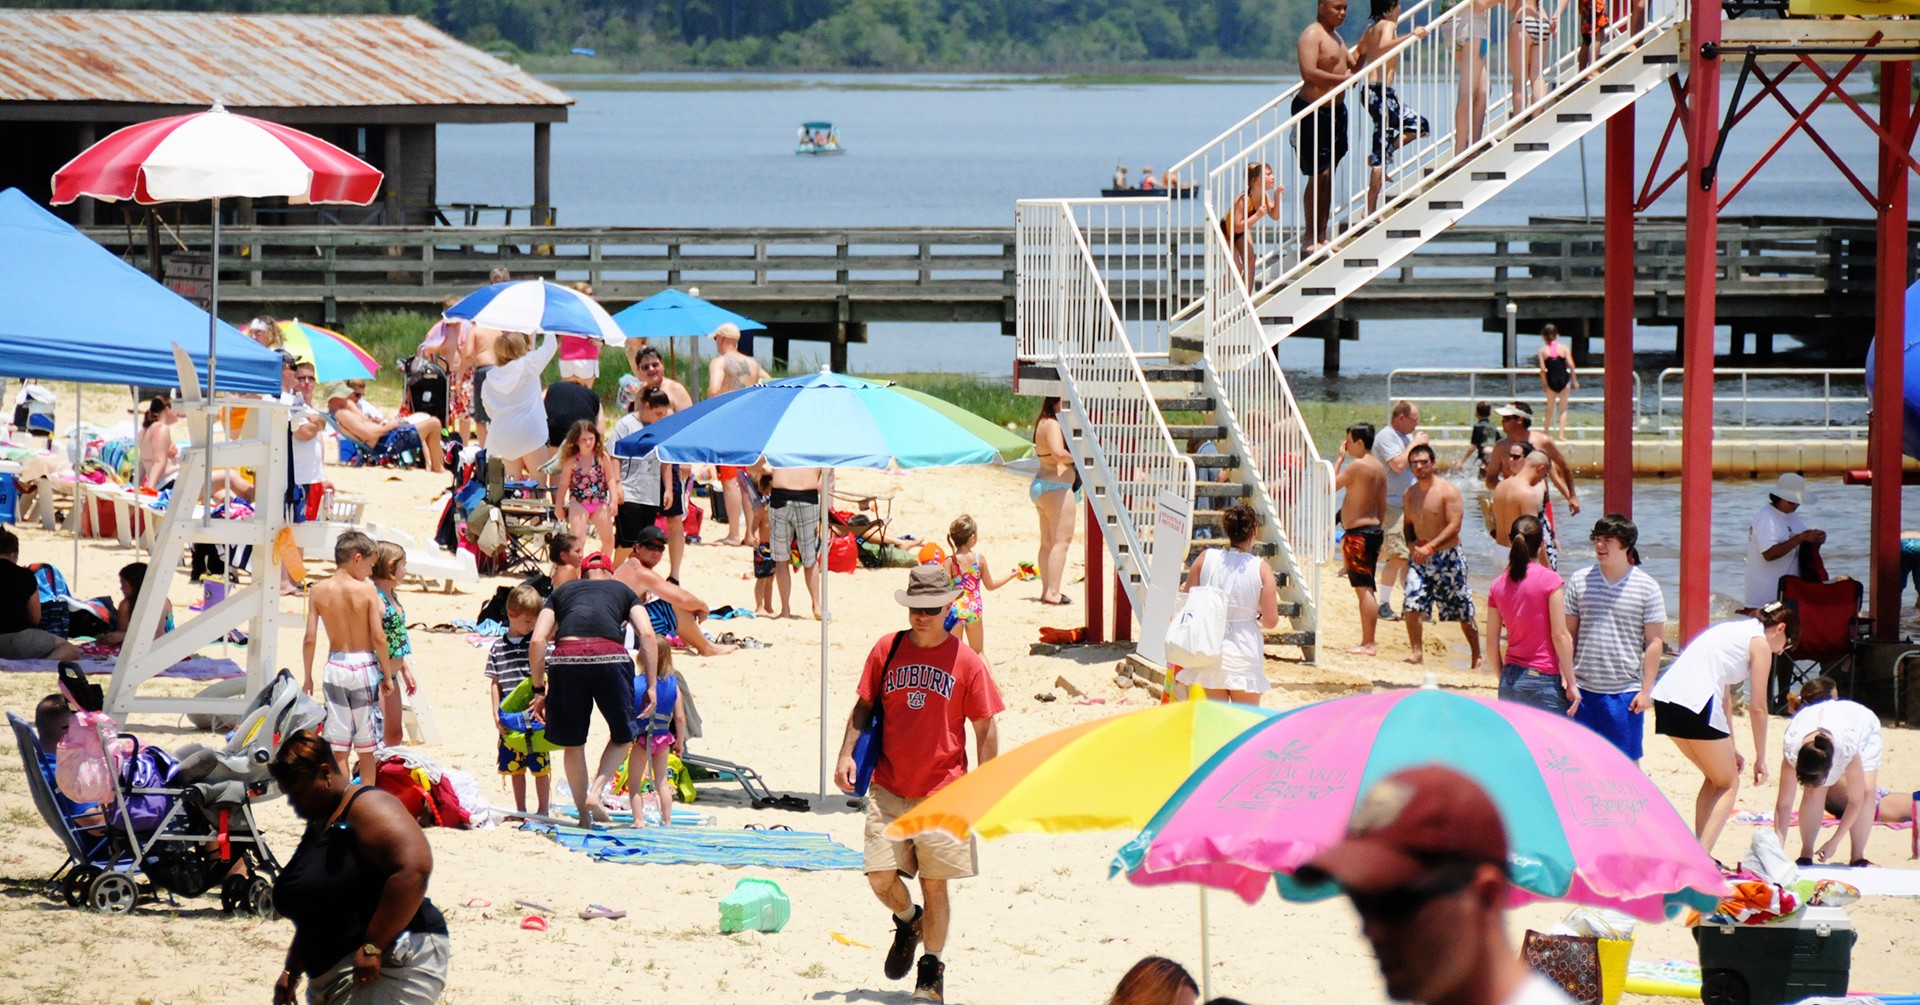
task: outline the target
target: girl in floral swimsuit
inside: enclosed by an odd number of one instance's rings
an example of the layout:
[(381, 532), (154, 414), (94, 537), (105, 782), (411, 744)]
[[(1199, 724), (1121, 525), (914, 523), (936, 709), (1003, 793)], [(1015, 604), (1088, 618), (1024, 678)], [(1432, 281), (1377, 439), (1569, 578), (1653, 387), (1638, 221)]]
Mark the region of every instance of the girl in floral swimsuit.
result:
[(406, 553), (401, 545), (389, 541), (379, 541), (375, 547), (375, 560), (371, 577), (382, 602), (381, 625), (389, 657), (396, 661), (399, 671), (398, 686), (382, 693), (374, 730), (383, 746), (398, 746), (403, 741), (401, 687), (410, 695), (417, 694), (417, 684), (407, 659), (411, 653), (410, 636), (404, 609), (397, 600), (397, 586), (406, 576)]
[(607, 451), (600, 432), (591, 420), (580, 420), (571, 427), (561, 447), (561, 461), (557, 483), (561, 488), (568, 527), (577, 538), (584, 538), (589, 522), (600, 541), (601, 549), (611, 554), (615, 546), (612, 518), (620, 502), (620, 483), (614, 461)]
[(952, 582), (962, 590), (961, 595), (954, 601), (945, 618), (945, 627), (957, 638), (962, 638), (977, 653), (984, 653), (983, 590), (996, 590), (1018, 577), (1018, 569), (1009, 572), (996, 580), (988, 570), (985, 558), (973, 549), (977, 539), (977, 525), (971, 516), (963, 515), (951, 522), (948, 538), (952, 553), (947, 563)]

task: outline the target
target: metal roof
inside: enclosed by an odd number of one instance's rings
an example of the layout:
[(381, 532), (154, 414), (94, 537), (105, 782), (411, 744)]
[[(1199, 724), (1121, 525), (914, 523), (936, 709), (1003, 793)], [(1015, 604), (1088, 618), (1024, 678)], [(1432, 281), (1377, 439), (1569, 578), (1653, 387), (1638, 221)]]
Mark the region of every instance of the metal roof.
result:
[(0, 102), (66, 102), (204, 106), (219, 101), (232, 108), (304, 108), (388, 106), (566, 106), (572, 98), (523, 71), (460, 42), (417, 18), (401, 16), (265, 15), (176, 12), (11, 10), (0, 10)]

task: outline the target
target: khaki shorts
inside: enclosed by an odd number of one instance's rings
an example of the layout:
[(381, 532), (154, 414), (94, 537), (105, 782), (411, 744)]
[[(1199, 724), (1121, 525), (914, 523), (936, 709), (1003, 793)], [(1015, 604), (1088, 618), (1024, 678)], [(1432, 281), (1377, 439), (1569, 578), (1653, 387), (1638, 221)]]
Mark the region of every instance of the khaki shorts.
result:
[(1380, 557), (1381, 562), (1393, 560), (1407, 560), (1409, 556), (1404, 535), (1404, 513), (1402, 507), (1389, 505), (1386, 509), (1384, 523), (1384, 533)]
[(910, 878), (918, 874), (927, 879), (942, 880), (968, 878), (977, 874), (977, 838), (963, 843), (944, 833), (932, 833), (904, 841), (892, 841), (883, 836), (890, 823), (924, 801), (925, 797), (912, 799), (891, 793), (876, 784), (870, 787), (867, 801), (864, 854), (864, 871), (870, 873), (892, 870)]

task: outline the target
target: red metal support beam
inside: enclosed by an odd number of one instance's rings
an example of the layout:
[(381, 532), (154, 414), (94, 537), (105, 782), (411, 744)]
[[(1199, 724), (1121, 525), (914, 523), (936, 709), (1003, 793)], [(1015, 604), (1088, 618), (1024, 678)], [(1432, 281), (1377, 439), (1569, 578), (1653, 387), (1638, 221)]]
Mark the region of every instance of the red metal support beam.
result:
[(1117, 570), (1113, 578), (1113, 596), (1114, 612), (1112, 638), (1117, 644), (1133, 641), (1133, 612), (1130, 600)]
[(1902, 444), (1906, 290), (1908, 261), (1909, 151), (1892, 143), (1911, 144), (1911, 62), (1885, 62), (1881, 69), (1879, 168), (1878, 245), (1876, 259), (1875, 367), (1870, 430), (1870, 466), (1875, 475), (1871, 491), (1870, 532), (1870, 606), (1874, 639), (1888, 643), (1898, 638), (1902, 591), (1900, 561)]
[(1634, 384), (1633, 377), (1635, 245), (1635, 107), (1629, 105), (1609, 118), (1605, 128), (1604, 212), (1605, 216), (1603, 429), (1603, 510), (1632, 517)]
[(1089, 498), (1084, 505), (1085, 520), (1087, 531), (1084, 537), (1084, 568), (1085, 628), (1084, 641), (1089, 644), (1098, 644), (1104, 641), (1104, 536), (1100, 518)]
[(1719, 0), (1692, 0), (1687, 103), (1687, 139), (1685, 287), (1686, 291), (1683, 320), (1683, 376), (1679, 603), (1680, 639), (1683, 644), (1707, 626), (1712, 574), (1713, 405), (1717, 282), (1718, 218), (1717, 187), (1704, 170), (1717, 145), (1720, 121), (1720, 65), (1703, 54), (1701, 46), (1720, 43), (1723, 17)]

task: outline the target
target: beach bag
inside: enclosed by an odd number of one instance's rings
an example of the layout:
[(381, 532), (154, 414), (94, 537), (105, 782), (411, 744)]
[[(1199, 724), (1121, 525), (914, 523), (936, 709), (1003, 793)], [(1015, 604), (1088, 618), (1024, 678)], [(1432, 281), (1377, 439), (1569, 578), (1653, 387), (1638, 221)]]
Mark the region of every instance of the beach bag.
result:
[(1602, 1005), (1601, 974), (1598, 940), (1591, 936), (1549, 935), (1530, 930), (1524, 936), (1522, 958), (1530, 968), (1542, 974), (1559, 986), (1572, 999), (1585, 1005)]
[[(1189, 669), (1206, 669), (1218, 665), (1223, 651), (1227, 620), (1227, 592), (1221, 588), (1208, 585), (1195, 585), (1185, 595), (1185, 601), (1175, 613), (1165, 638), (1165, 655), (1168, 663)], [(1202, 584), (1210, 582), (1210, 571), (1219, 558), (1217, 549), (1208, 554), (1202, 564)]]
[(74, 802), (111, 805), (117, 797), (116, 778), (119, 772), (116, 758), (131, 753), (131, 744), (123, 740), (113, 740), (113, 754), (103, 745), (97, 726), (104, 726), (109, 733), (117, 733), (117, 724), (103, 713), (80, 711), (73, 714), (68, 730), (57, 745), (55, 780), (60, 791)]
[(830, 572), (843, 573), (852, 573), (860, 566), (859, 549), (855, 538), (850, 535), (843, 535), (833, 539), (829, 549), (827, 566)]
[(508, 542), (503, 519), (497, 509), (488, 512), (486, 521), (476, 538), (475, 542), (482, 554), (497, 555), (504, 551)]
[(167, 785), (175, 766), (173, 758), (163, 749), (152, 746), (139, 746), (132, 757), (126, 759), (123, 776), (129, 796), (121, 802), (119, 811), (115, 815), (115, 827), (130, 826), (136, 834), (148, 834), (156, 829), (169, 811), (169, 796), (159, 793), (144, 793), (137, 790), (154, 789)]
[[(884, 722), (882, 701), (877, 693), (869, 721), (861, 730), (857, 738), (853, 753), (856, 769), (853, 795), (866, 796), (881, 755)], [(875, 690), (883, 690), (885, 677), (906, 633), (896, 631), (881, 670), (881, 686)]]

